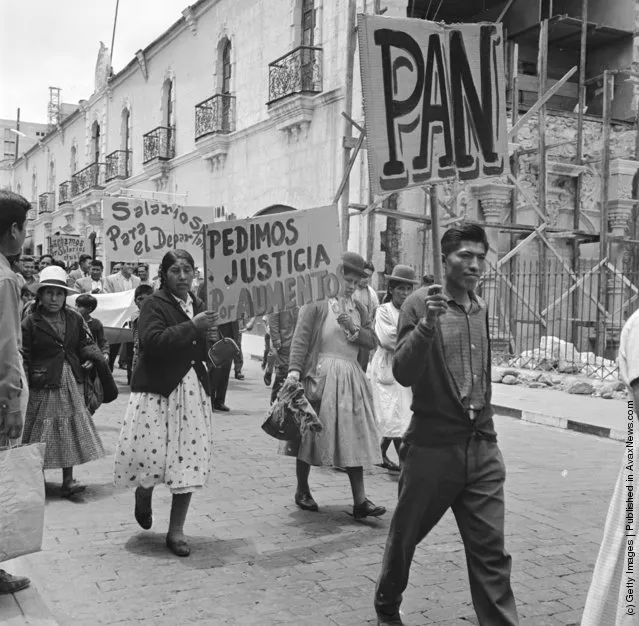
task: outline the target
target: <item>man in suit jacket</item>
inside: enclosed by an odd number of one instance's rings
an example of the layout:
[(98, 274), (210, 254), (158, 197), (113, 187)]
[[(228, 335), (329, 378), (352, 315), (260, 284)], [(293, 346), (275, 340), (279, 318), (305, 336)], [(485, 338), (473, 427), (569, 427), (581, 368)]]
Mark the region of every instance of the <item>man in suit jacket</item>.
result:
[[(121, 271), (105, 278), (104, 285), (104, 293), (117, 293), (136, 289), (140, 284), (140, 278), (133, 274), (133, 263), (122, 263)], [(118, 354), (122, 347), (122, 355), (120, 359), (120, 367), (126, 368), (125, 355), (131, 353), (132, 351), (127, 344), (110, 344), (109, 364), (112, 372)]]
[(96, 259), (91, 262), (91, 266), (89, 272), (89, 276), (78, 279), (74, 288), (83, 293), (96, 294), (105, 293), (104, 285), (105, 281), (102, 275), (103, 273), (103, 265), (101, 261)]
[(133, 263), (123, 263), (120, 272), (106, 277), (104, 285), (104, 289), (105, 293), (116, 293), (135, 289), (141, 282), (139, 277), (133, 275)]
[(78, 280), (89, 277), (90, 269), (93, 259), (91, 255), (87, 254), (82, 254), (79, 258), (79, 268), (70, 272), (68, 276), (68, 287), (74, 288)]

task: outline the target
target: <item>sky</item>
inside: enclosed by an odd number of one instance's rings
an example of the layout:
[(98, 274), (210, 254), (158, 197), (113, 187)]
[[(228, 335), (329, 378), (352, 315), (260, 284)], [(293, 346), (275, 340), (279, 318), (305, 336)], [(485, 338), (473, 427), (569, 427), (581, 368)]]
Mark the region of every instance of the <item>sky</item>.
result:
[[(110, 49), (116, 4), (116, 0), (4, 0), (0, 5), (0, 118), (15, 119), (17, 108), (21, 109), (21, 120), (46, 123), (49, 86), (61, 87), (62, 102), (76, 103), (81, 99), (88, 99), (94, 90), (94, 74), (100, 40)], [(195, 0), (120, 0), (113, 56), (113, 66), (116, 73), (129, 63), (137, 50), (145, 47), (181, 17), (181, 11)]]

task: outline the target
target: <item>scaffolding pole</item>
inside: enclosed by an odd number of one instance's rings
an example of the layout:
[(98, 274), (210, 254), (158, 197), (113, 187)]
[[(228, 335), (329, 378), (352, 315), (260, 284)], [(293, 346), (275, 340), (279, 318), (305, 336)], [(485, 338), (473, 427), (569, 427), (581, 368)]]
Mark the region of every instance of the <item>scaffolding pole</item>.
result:
[[(538, 122), (539, 154), (539, 204), (540, 214), (538, 218), (538, 225), (542, 224), (547, 214), (546, 202), (547, 174), (545, 130), (546, 124), (546, 106), (545, 101), (539, 109)], [(543, 19), (540, 29), (538, 70), (539, 80), (539, 97), (541, 100), (547, 89), (548, 47), (549, 24), (548, 19)], [(540, 311), (545, 308), (546, 282), (544, 273), (540, 272), (538, 277), (537, 304)], [(547, 260), (546, 249), (543, 241), (538, 241), (538, 257), (541, 268), (545, 268)]]
[[(599, 252), (600, 260), (606, 259), (608, 255), (608, 215), (609, 193), (610, 161), (611, 109), (612, 99), (613, 78), (607, 69), (603, 74), (603, 110), (602, 153), (600, 227)], [(606, 319), (598, 310), (597, 318), (596, 341), (597, 351), (602, 357), (606, 348)], [(607, 288), (606, 271), (600, 273), (599, 286), (599, 299), (605, 308), (607, 301)]]
[[(586, 101), (586, 74), (588, 19), (588, 0), (582, 0), (580, 53), (579, 70), (578, 97), (577, 137), (576, 154), (576, 162), (578, 166), (583, 166), (583, 144), (584, 112)], [(573, 221), (573, 230), (578, 232), (581, 222), (581, 197), (583, 182), (583, 171), (577, 174), (576, 182)], [(578, 272), (580, 264), (580, 247), (577, 239), (573, 240), (572, 261), (573, 272)], [(578, 297), (573, 297), (572, 302), (572, 320), (578, 319), (580, 315)], [(579, 327), (573, 322), (571, 332), (572, 345), (578, 345), (579, 337)]]

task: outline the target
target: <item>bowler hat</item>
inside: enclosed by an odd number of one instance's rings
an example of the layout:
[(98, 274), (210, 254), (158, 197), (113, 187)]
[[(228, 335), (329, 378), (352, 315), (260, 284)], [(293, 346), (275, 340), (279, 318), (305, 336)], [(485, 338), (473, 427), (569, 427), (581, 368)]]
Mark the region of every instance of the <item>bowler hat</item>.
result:
[(393, 269), (391, 275), (386, 275), (386, 278), (390, 281), (392, 281), (413, 284), (418, 284), (419, 281), (415, 279), (416, 274), (414, 269), (407, 265), (397, 264)]
[(341, 264), (344, 272), (354, 273), (363, 278), (368, 277), (365, 267), (365, 259), (360, 255), (354, 252), (346, 251), (341, 258)]
[(41, 289), (47, 287), (55, 287), (63, 289), (69, 293), (78, 293), (78, 291), (69, 287), (67, 283), (68, 278), (67, 274), (63, 268), (53, 265), (46, 267), (40, 272), (40, 277), (39, 282), (34, 283), (28, 287), (33, 293), (37, 293)]

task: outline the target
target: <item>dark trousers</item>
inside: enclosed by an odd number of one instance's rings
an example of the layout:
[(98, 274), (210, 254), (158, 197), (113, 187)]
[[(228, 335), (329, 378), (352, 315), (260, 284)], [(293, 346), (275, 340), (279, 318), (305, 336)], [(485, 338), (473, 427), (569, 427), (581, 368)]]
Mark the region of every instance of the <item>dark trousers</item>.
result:
[(209, 377), (211, 389), (211, 401), (214, 409), (216, 405), (225, 404), (226, 395), (228, 387), (232, 363), (230, 362), (219, 368), (212, 368), (209, 372)]
[(243, 361), (242, 344), (242, 333), (238, 333), (238, 338), (237, 336), (236, 342), (239, 348), (239, 353), (235, 356), (233, 361), (235, 374), (240, 373), (243, 367), (244, 359)]
[(121, 348), (121, 344), (110, 344), (109, 349), (109, 366), (111, 371), (114, 371), (115, 362), (117, 358)]
[(472, 599), (480, 626), (517, 626), (519, 622), (510, 580), (511, 558), (504, 548), (504, 495), (505, 465), (497, 443), (474, 437), (463, 444), (443, 447), (425, 447), (403, 444), (400, 453), (402, 468), (399, 481), (399, 499), (390, 527), (382, 567), (375, 594), (375, 607), (378, 614), (392, 616), (397, 614), (408, 582), (409, 572), (416, 546), (422, 541), (450, 507), (454, 513), (465, 549)]

